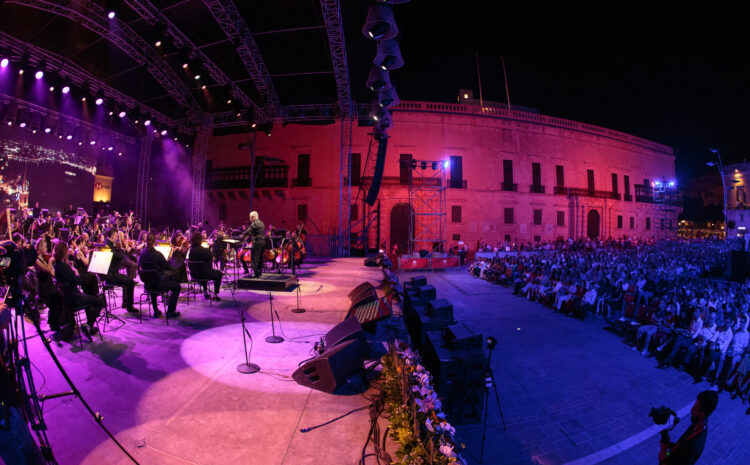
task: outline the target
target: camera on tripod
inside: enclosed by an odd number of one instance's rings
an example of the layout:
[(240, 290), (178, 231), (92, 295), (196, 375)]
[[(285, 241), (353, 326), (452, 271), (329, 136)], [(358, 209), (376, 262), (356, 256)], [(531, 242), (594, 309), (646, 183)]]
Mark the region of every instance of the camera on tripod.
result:
[(658, 408), (655, 407), (651, 408), (649, 415), (652, 419), (656, 425), (661, 425), (665, 426), (669, 429), (673, 428), (679, 420), (675, 411), (665, 406), (662, 406)]

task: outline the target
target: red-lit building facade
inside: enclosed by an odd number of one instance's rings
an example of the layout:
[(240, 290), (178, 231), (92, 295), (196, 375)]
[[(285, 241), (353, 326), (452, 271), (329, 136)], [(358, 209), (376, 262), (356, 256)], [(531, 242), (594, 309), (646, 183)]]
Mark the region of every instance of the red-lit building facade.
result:
[[(560, 238), (601, 237), (674, 237), (680, 208), (673, 188), (654, 189), (655, 182), (664, 185), (675, 179), (675, 158), (670, 147), (605, 128), (529, 112), (468, 104), (403, 102), (394, 109), (378, 203), (372, 208), (364, 206), (365, 193), (359, 186), (367, 187), (372, 176), (377, 145), (371, 136), (372, 128), (353, 125), (351, 148), (351, 228), (354, 240), (362, 240), (362, 218), (368, 218), (368, 245), (402, 243), (415, 236), (441, 235), (448, 246), (464, 241), (472, 248), (477, 241), (545, 241)], [(240, 224), (246, 220), (250, 205), (250, 143), (255, 139), (254, 152), (258, 172), (252, 206), (267, 224), (288, 228), (304, 221), (309, 234), (336, 235), (339, 227), (341, 122), (327, 125), (276, 125), (269, 137), (263, 132), (212, 137), (209, 149), (207, 170), (205, 216), (212, 223)], [(423, 187), (433, 188), (440, 200), (416, 206), (415, 199)], [(426, 214), (425, 209), (436, 212), (420, 219), (442, 223), (436, 228), (420, 223), (419, 214)], [(418, 219), (409, 227), (410, 209)]]

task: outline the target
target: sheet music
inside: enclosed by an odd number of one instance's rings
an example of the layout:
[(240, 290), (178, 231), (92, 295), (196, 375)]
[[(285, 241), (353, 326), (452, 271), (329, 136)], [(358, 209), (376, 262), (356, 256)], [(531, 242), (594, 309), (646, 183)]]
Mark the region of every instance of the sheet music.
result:
[(113, 256), (113, 251), (94, 251), (88, 266), (88, 271), (93, 273), (106, 275), (108, 273), (109, 269)]
[(172, 248), (168, 245), (155, 245), (154, 248), (161, 253), (164, 257), (164, 258), (168, 260), (171, 249)]

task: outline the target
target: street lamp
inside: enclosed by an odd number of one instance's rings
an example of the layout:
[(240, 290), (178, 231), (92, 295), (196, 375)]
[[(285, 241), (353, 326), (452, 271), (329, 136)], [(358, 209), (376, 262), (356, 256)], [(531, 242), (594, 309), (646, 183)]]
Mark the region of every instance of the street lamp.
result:
[(727, 192), (725, 178), (725, 174), (724, 169), (719, 150), (715, 148), (709, 148), (709, 151), (717, 156), (718, 163), (711, 161), (706, 163), (707, 166), (715, 166), (719, 169), (721, 177), (723, 189), (724, 215), (724, 225), (725, 241), (728, 237), (727, 224)]

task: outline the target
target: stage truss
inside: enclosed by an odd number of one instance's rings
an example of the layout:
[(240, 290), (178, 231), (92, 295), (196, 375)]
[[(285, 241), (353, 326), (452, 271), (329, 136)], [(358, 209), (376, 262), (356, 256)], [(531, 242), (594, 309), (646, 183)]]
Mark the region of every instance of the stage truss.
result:
[(443, 251), (445, 244), (446, 222), (446, 173), (443, 161), (412, 160), (409, 188), (409, 203), (412, 217), (409, 222), (410, 253), (417, 252), (421, 250), (436, 251)]

